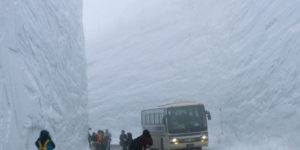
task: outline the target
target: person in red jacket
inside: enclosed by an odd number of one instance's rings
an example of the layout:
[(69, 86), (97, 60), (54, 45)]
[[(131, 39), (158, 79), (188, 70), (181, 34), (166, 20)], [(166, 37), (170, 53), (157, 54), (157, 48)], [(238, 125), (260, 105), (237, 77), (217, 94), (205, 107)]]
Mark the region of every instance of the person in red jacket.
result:
[(101, 150), (102, 138), (102, 134), (100, 130), (98, 130), (97, 137), (96, 146), (97, 144), (96, 148), (97, 150)]

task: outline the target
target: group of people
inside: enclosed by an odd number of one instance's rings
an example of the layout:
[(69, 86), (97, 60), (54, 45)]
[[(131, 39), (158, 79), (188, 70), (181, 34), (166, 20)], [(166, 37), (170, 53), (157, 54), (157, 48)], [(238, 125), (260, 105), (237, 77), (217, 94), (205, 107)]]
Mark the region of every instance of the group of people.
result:
[[(126, 135), (124, 130), (121, 131), (120, 139), (120, 146), (121, 144), (123, 150), (145, 150), (150, 147), (153, 143), (152, 138), (148, 130), (144, 130), (142, 135), (134, 139), (133, 140), (132, 135), (129, 131)], [(88, 135), (89, 145), (91, 149), (92, 150), (110, 150), (111, 134), (108, 130), (107, 128), (104, 133), (102, 130), (98, 130), (98, 132), (93, 132), (91, 135), (90, 131)], [(36, 147), (40, 150), (52, 150), (56, 147), (50, 136), (49, 132), (46, 130), (42, 130), (39, 137), (35, 143)], [(91, 130), (90, 128), (89, 131)]]
[(124, 130), (122, 130), (119, 138), (120, 142), (119, 143), (121, 147), (122, 145), (122, 150), (130, 150), (130, 145), (133, 139), (132, 136), (133, 135), (129, 132), (126, 134)]
[[(89, 145), (91, 149), (92, 150), (110, 150), (111, 134), (107, 128), (104, 133), (102, 130), (98, 130), (96, 134), (96, 132), (90, 133), (90, 132), (89, 130), (88, 136)], [(90, 130), (92, 129), (88, 129)]]
[(135, 139), (132, 138), (132, 134), (130, 132), (126, 134), (124, 130), (121, 131), (120, 140), (120, 145), (122, 146), (122, 150), (145, 150), (150, 147), (153, 143), (152, 138), (148, 130), (144, 130), (142, 135), (138, 137)]

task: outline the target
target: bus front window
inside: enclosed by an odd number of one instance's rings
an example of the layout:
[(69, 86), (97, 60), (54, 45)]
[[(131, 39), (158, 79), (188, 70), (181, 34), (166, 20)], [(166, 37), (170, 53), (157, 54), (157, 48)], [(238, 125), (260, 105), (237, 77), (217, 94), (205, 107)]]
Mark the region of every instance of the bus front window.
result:
[(170, 133), (179, 133), (194, 132), (203, 131), (207, 130), (207, 121), (206, 119), (204, 106), (200, 106), (190, 106), (178, 107), (170, 108), (167, 110), (168, 114), (168, 129)]

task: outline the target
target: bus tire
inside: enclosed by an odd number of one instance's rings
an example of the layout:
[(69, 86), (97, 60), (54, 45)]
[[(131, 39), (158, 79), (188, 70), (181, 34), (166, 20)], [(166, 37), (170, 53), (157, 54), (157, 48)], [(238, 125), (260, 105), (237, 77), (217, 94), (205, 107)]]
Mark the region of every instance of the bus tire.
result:
[(164, 150), (163, 138), (161, 138), (161, 150)]

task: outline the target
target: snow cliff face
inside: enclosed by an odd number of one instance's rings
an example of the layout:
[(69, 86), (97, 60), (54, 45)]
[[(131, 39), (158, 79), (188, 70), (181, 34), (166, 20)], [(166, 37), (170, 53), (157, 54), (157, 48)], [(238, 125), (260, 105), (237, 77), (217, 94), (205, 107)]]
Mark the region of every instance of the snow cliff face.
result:
[(59, 0), (41, 1), (2, 0), (0, 3), (0, 134), (0, 150), (24, 149), (29, 150), (35, 149), (34, 142), (38, 137), (41, 129), (48, 129), (58, 149), (84, 149), (86, 145), (87, 113), (86, 114), (87, 96), (86, 87), (87, 89), (83, 32), (82, 21), (82, 0), (64, 1)]
[[(299, 149), (300, 123), (299, 99), (300, 95), (300, 20), (299, 1), (291, 0), (284, 1), (264, 0), (231, 0), (227, 1), (215, 0), (211, 1), (193, 0), (185, 1), (179, 0), (149, 1), (129, 0), (128, 3), (119, 3), (103, 1), (102, 5), (98, 5), (100, 13), (97, 19), (103, 21), (97, 25), (98, 31), (87, 35), (88, 41), (87, 45), (89, 94), (89, 124), (94, 128), (107, 128), (112, 129), (115, 142), (118, 142), (118, 136), (121, 129), (133, 132), (135, 137), (141, 133), (140, 120), (140, 112), (143, 108), (157, 105), (168, 101), (181, 99), (190, 100), (196, 100), (205, 104), (212, 114), (213, 120), (209, 122), (209, 131), (211, 142), (211, 148), (217, 145), (233, 147), (240, 149)], [(90, 20), (87, 13), (87, 20)]]

